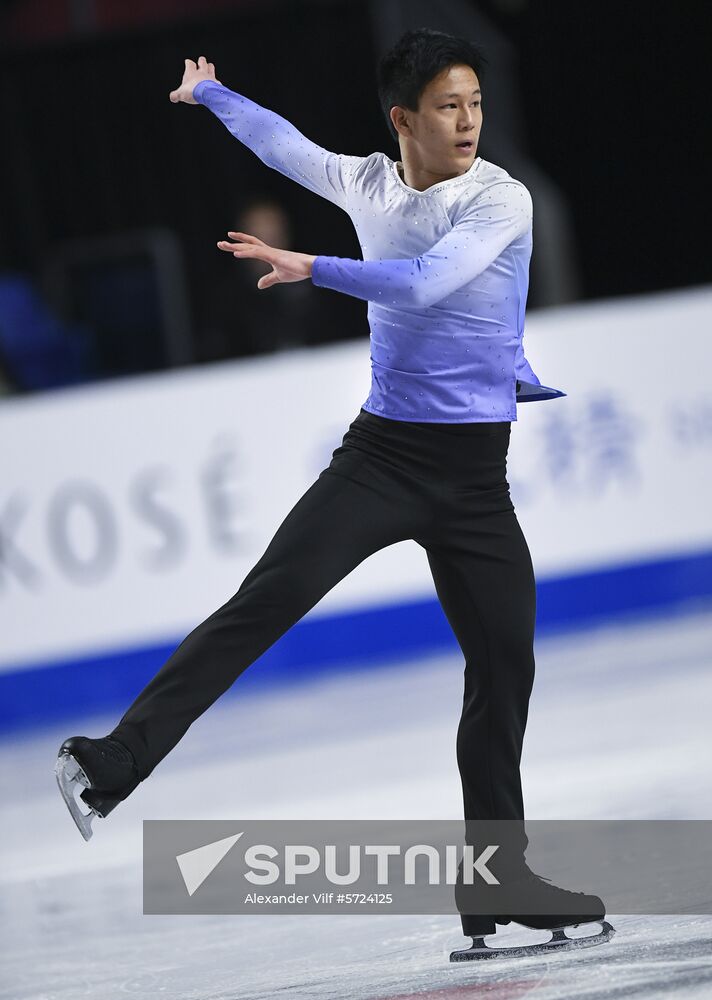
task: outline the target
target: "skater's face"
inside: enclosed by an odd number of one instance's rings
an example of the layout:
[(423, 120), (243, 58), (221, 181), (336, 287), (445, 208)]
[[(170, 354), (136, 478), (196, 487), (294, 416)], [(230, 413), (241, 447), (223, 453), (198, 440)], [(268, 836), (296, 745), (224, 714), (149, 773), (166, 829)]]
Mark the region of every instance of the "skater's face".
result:
[(415, 158), (427, 169), (435, 173), (463, 173), (471, 166), (476, 156), (482, 122), (481, 91), (478, 78), (471, 66), (455, 65), (444, 71), (428, 83), (421, 95), (417, 112), (395, 106), (391, 112), (391, 118), (399, 134), (401, 147), (407, 146), (409, 155)]

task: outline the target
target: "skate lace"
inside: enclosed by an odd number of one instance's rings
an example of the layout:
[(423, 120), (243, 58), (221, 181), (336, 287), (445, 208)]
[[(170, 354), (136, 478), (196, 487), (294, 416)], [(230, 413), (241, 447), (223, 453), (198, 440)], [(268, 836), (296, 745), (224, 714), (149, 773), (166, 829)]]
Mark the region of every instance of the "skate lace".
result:
[(106, 737), (102, 742), (101, 751), (102, 756), (118, 763), (122, 763), (134, 765), (134, 758), (130, 751), (121, 743), (110, 737)]
[(567, 890), (553, 884), (551, 879), (534, 873), (530, 873), (527, 878), (528, 881), (543, 882), (550, 883), (546, 885), (542, 887), (550, 890), (555, 894), (559, 894), (563, 893), (567, 895), (580, 895), (584, 896), (585, 892), (577, 891)]

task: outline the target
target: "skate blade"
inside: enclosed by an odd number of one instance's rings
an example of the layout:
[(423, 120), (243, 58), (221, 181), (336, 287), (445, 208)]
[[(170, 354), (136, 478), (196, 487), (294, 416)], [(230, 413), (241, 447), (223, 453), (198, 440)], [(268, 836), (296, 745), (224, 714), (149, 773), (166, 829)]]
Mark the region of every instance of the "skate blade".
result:
[(516, 958), (530, 956), (548, 952), (568, 950), (594, 946), (610, 941), (616, 931), (607, 920), (598, 921), (602, 928), (600, 933), (572, 939), (566, 935), (564, 927), (551, 930), (552, 937), (549, 941), (537, 944), (514, 947), (492, 947), (485, 944), (483, 937), (473, 938), (473, 947), (452, 952), (450, 956), (450, 962), (459, 962), (495, 958)]
[(91, 825), (94, 818), (98, 813), (92, 808), (87, 814), (81, 809), (75, 793), (91, 786), (89, 780), (79, 764), (71, 754), (63, 753), (57, 759), (55, 766), (55, 773), (59, 789), (73, 819), (86, 842), (91, 838), (93, 832)]

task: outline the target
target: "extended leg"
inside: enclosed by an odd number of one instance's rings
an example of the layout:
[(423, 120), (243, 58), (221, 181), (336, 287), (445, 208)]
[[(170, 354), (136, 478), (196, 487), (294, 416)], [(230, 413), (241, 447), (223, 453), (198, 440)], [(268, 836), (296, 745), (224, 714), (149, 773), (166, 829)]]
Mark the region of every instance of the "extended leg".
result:
[(324, 472), (297, 502), (278, 529), (261, 558), (245, 578), (236, 594), (190, 633), (136, 699), (111, 735), (130, 748), (138, 764), (140, 778), (144, 779), (181, 738), (188, 728), (235, 680), (238, 676), (368, 555), (409, 535), (402, 505), (346, 477)]

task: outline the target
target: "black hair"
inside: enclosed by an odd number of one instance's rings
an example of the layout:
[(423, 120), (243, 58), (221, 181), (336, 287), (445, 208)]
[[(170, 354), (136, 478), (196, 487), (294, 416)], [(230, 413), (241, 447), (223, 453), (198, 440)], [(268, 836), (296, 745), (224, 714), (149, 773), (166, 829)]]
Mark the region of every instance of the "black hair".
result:
[(391, 135), (398, 142), (398, 134), (390, 118), (390, 109), (396, 105), (414, 111), (418, 110), (420, 98), (428, 83), (442, 72), (455, 65), (469, 65), (481, 81), (484, 66), (487, 62), (482, 51), (470, 41), (428, 28), (407, 31), (389, 52), (382, 57), (378, 69), (378, 90), (380, 103)]

